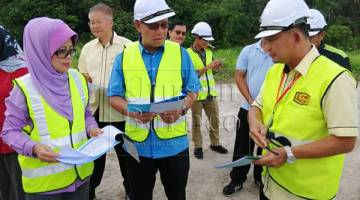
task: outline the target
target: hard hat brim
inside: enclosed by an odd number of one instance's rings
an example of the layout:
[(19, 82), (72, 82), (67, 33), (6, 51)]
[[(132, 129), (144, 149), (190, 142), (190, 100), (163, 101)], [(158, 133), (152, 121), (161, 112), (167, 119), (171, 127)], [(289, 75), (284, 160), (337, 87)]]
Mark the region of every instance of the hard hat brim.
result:
[(209, 41), (214, 41), (214, 39), (211, 35), (211, 37), (202, 37), (204, 40)]
[(309, 36), (311, 37), (316, 35), (321, 31), (309, 31)]
[(255, 37), (253, 38), (258, 39), (274, 35), (282, 31), (283, 30), (265, 30), (263, 31), (262, 31), (255, 36)]
[(171, 13), (167, 13), (163, 15), (155, 17), (145, 21), (143, 21), (143, 23), (147, 23), (148, 24), (157, 22), (162, 20), (165, 19), (169, 18), (175, 15), (175, 12), (169, 12)]

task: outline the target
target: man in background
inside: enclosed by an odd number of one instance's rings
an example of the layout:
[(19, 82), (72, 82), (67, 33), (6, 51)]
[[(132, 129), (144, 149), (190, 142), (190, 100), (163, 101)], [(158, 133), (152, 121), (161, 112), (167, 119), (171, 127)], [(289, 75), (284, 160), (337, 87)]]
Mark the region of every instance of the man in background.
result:
[(185, 23), (184, 23), (180, 21), (174, 21), (169, 24), (168, 36), (169, 40), (177, 43), (181, 45), (182, 45), (186, 37), (186, 33), (187, 31)]
[(209, 24), (205, 22), (199, 22), (194, 27), (191, 32), (194, 36), (194, 41), (191, 47), (187, 49), (200, 80), (201, 88), (197, 99), (191, 109), (192, 111), (192, 138), (195, 147), (194, 154), (197, 159), (203, 159), (203, 148), (202, 150), (203, 142), (201, 132), (201, 126), (202, 110), (204, 109), (206, 115), (209, 121), (209, 132), (211, 144), (210, 145), (210, 149), (221, 154), (225, 154), (229, 151), (220, 144), (219, 133), (219, 110), (217, 98), (217, 92), (215, 86), (215, 80), (213, 74), (216, 71), (222, 66), (222, 62), (218, 59), (213, 59), (213, 55), (212, 51), (209, 47), (209, 42), (214, 40), (211, 28)]
[(326, 31), (327, 24), (324, 17), (321, 12), (315, 9), (310, 9), (311, 16), (312, 17), (308, 19), (308, 24), (310, 25), (310, 29), (309, 33), (310, 37), (310, 41), (315, 45), (318, 50), (320, 54), (326, 57), (335, 62), (341, 66), (349, 70), (351, 70), (351, 66), (349, 58), (347, 54), (341, 50), (327, 44), (325, 44), (324, 39), (326, 35)]
[[(258, 94), (267, 72), (273, 64), (272, 58), (264, 51), (262, 39), (255, 43), (245, 46), (242, 50), (239, 56), (236, 64), (235, 79), (238, 89), (245, 99), (245, 102), (242, 104), (238, 113), (238, 118), (236, 130), (236, 135), (234, 147), (233, 160), (234, 161), (248, 155), (252, 155), (254, 150), (254, 142), (250, 139), (249, 134), (248, 111), (250, 106)], [(243, 188), (243, 184), (247, 178), (247, 174), (250, 169), (250, 165), (241, 166), (233, 168), (230, 174), (231, 182), (223, 188), (223, 193), (225, 196), (229, 196)], [(262, 167), (255, 164), (253, 174), (256, 185), (260, 186), (261, 182), (261, 177)], [(257, 148), (257, 155), (261, 155), (261, 148)]]
[[(100, 3), (90, 8), (89, 14), (89, 25), (91, 33), (97, 38), (85, 44), (81, 52), (78, 66), (79, 70), (86, 78), (90, 84), (90, 89), (91, 93), (90, 98), (90, 103), (93, 114), (100, 128), (104, 127), (111, 124), (124, 132), (125, 121), (124, 117), (110, 106), (109, 99), (106, 94), (106, 90), (112, 69), (115, 56), (123, 51), (125, 44), (132, 42), (126, 38), (117, 35), (113, 30), (113, 17), (112, 8), (105, 4)], [(90, 188), (90, 199), (95, 199), (95, 189), (101, 182), (105, 166), (106, 158), (106, 154), (105, 154), (93, 162), (95, 163), (93, 176), (91, 177)], [(122, 176), (124, 180), (123, 183), (127, 199), (130, 195), (129, 181), (127, 176), (124, 153), (123, 147), (119, 143), (115, 148), (119, 163)]]

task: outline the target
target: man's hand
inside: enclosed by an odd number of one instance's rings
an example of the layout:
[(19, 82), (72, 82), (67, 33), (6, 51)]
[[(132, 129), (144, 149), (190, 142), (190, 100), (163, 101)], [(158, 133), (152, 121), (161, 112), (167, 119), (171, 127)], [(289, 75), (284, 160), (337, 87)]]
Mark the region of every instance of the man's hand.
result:
[(181, 116), (182, 110), (180, 109), (177, 110), (167, 111), (163, 113), (160, 114), (161, 119), (165, 122), (168, 123), (172, 123), (176, 121)]
[(279, 147), (281, 148), (276, 148), (271, 150), (279, 154), (277, 155), (271, 152), (267, 152), (266, 154), (262, 156), (262, 158), (253, 162), (256, 165), (262, 165), (271, 167), (275, 167), (277, 168), (281, 166), (285, 163), (287, 159), (287, 155), (285, 150), (284, 147)]
[(101, 129), (99, 128), (93, 128), (89, 130), (89, 133), (90, 137), (94, 137), (98, 136), (103, 133)]
[(36, 144), (33, 148), (33, 155), (34, 155), (40, 160), (43, 162), (53, 163), (54, 162), (58, 162), (55, 158), (59, 157), (58, 156), (58, 154), (53, 152), (53, 151), (49, 146), (42, 144), (38, 143), (40, 144)]
[(156, 115), (155, 113), (145, 112), (130, 112), (129, 111), (128, 116), (137, 120), (138, 122), (143, 123), (143, 124), (148, 122), (152, 120)]
[(253, 120), (249, 120), (249, 122), (250, 136), (259, 147), (264, 148), (267, 146), (266, 133), (266, 127), (260, 122), (256, 119), (251, 119)]
[(83, 73), (84, 76), (88, 83), (92, 83), (92, 79), (88, 73)]
[(209, 67), (210, 68), (215, 70), (219, 70), (219, 69), (222, 65), (222, 61), (218, 59), (215, 59), (213, 62), (208, 65)]

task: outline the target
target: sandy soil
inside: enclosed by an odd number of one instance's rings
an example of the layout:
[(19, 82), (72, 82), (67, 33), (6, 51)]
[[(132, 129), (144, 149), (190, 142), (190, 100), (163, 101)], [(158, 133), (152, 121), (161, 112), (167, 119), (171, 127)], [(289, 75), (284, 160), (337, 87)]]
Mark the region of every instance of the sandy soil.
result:
[[(258, 189), (253, 181), (252, 175), (252, 171), (250, 172), (242, 190), (229, 197), (223, 196), (222, 189), (229, 181), (229, 174), (230, 170), (220, 170), (213, 167), (216, 164), (226, 162), (231, 160), (235, 136), (235, 122), (238, 110), (243, 99), (239, 93), (235, 85), (229, 84), (218, 85), (219, 97), (219, 103), (221, 124), (220, 135), (222, 144), (229, 149), (229, 153), (225, 156), (212, 152), (209, 147), (210, 143), (206, 127), (209, 125), (203, 120), (204, 127), (203, 131), (204, 145), (204, 160), (198, 160), (192, 156), (193, 146), (190, 147), (190, 170), (187, 188), (187, 199), (192, 200), (230, 200), (235, 199), (254, 200), (258, 199)], [(343, 174), (341, 181), (341, 187), (336, 200), (360, 200), (360, 177), (358, 172), (360, 171), (360, 156), (359, 158), (360, 148), (358, 143), (356, 149), (351, 153), (347, 154)], [(96, 191), (97, 199), (106, 200), (124, 199), (125, 192), (122, 184), (122, 180), (115, 152), (111, 151), (107, 156), (107, 161), (104, 176), (101, 184)], [(155, 187), (153, 199), (158, 200), (166, 199), (163, 187), (158, 175)], [(188, 112), (187, 119), (191, 128), (191, 114)], [(191, 142), (191, 135), (189, 139)]]

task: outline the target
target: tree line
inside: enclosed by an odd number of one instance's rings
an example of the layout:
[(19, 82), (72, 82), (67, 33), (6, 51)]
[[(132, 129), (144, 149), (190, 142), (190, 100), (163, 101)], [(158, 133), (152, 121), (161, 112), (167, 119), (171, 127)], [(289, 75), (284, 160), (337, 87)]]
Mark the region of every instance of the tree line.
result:
[[(189, 33), (194, 24), (200, 21), (207, 21), (212, 27), (215, 38), (214, 45), (218, 48), (230, 48), (236, 46), (242, 46), (254, 42), (254, 37), (258, 31), (260, 15), (268, 0), (167, 0), (168, 5), (175, 10), (177, 15), (169, 20), (178, 19), (184, 21), (187, 25)], [(88, 12), (90, 7), (101, 1), (94, 0), (39, 0), (35, 1), (29, 0), (0, 0), (0, 24), (6, 27), (21, 43), (23, 30), (27, 22), (34, 17), (45, 16), (62, 19), (72, 27), (80, 36), (80, 42), (87, 42), (91, 37), (90, 31), (88, 25)], [(360, 0), (307, 0), (308, 7), (318, 9), (323, 13), (328, 22), (327, 39), (328, 43), (346, 50), (360, 49), (360, 38), (359, 34), (360, 30)], [(136, 0), (103, 0), (102, 2), (111, 6), (114, 10), (114, 28), (117, 33), (132, 40), (136, 40), (138, 35), (133, 26), (133, 7)], [(184, 45), (189, 45), (191, 41), (191, 37), (187, 37)]]

